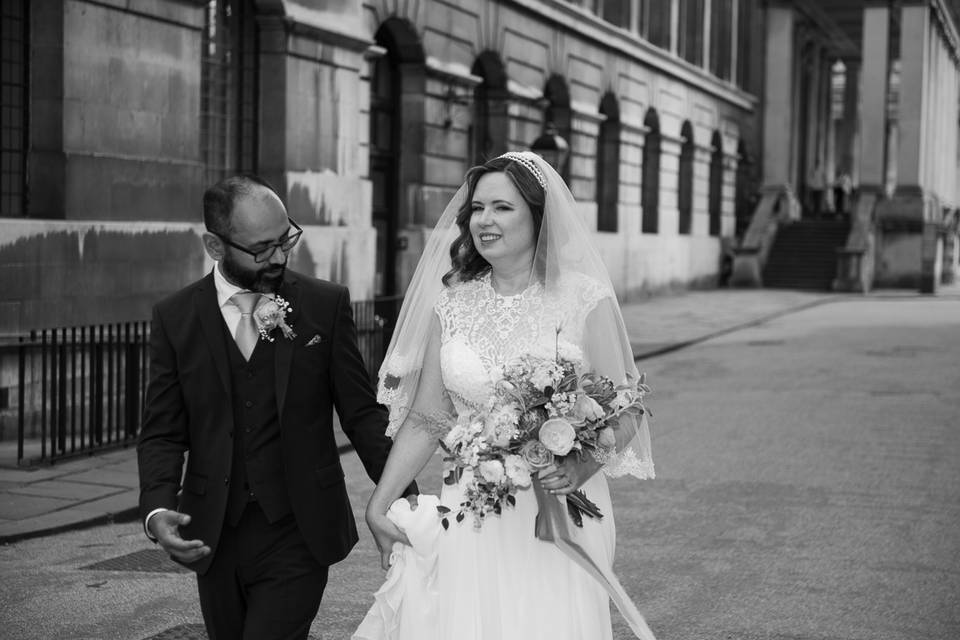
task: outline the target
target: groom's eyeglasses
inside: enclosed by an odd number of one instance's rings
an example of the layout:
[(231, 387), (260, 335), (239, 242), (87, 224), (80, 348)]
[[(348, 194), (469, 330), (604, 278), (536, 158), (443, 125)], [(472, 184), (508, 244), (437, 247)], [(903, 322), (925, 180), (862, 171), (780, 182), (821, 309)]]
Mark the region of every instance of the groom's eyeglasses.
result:
[(279, 242), (269, 244), (261, 248), (255, 249), (247, 248), (233, 242), (222, 235), (213, 233), (226, 244), (234, 248), (254, 257), (255, 262), (259, 263), (268, 262), (278, 249), (286, 253), (292, 250), (299, 240), (303, 232), (302, 228), (292, 219), (288, 217), (288, 221), (295, 231), (289, 234), (287, 238)]

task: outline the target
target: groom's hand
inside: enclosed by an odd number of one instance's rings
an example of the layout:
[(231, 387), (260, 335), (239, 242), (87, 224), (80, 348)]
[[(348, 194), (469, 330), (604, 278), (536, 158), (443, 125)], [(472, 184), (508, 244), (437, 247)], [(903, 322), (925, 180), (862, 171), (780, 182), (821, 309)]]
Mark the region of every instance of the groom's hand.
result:
[(191, 519), (190, 515), (170, 510), (158, 512), (152, 516), (147, 524), (150, 533), (156, 538), (158, 543), (171, 557), (184, 563), (189, 563), (197, 561), (210, 553), (211, 549), (200, 540), (185, 540), (180, 536), (179, 527), (188, 524)]
[(409, 545), (409, 540), (403, 532), (384, 514), (377, 514), (368, 510), (366, 514), (366, 521), (376, 543), (381, 556), (381, 565), (384, 571), (388, 570), (391, 564), (390, 560), (394, 541)]

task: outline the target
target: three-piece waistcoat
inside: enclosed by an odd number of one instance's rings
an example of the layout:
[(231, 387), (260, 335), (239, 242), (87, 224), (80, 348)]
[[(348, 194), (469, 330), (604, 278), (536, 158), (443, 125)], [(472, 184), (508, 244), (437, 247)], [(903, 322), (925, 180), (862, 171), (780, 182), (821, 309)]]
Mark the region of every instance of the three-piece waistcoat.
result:
[(291, 512), (290, 500), (284, 483), (280, 428), (276, 390), (275, 343), (264, 340), (258, 341), (249, 361), (245, 361), (234, 340), (224, 324), (224, 331), (229, 359), (233, 418), (232, 442), (233, 452), (226, 516), (226, 522), (234, 526), (238, 523), (247, 503), (256, 500), (269, 521), (274, 522)]

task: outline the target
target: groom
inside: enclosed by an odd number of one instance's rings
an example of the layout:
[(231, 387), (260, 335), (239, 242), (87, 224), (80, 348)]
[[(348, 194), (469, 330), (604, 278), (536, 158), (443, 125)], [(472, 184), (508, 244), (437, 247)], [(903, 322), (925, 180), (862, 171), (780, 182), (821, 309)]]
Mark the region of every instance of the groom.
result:
[(388, 414), (377, 404), (357, 344), (348, 291), (344, 287), (285, 271), (287, 257), (302, 233), (272, 188), (255, 176), (235, 176), (216, 184), (203, 194), (204, 247), (216, 265), (210, 274), (157, 304), (153, 314), (150, 354), (150, 378), (138, 451), (141, 490), (140, 506), (147, 532), (173, 559), (196, 571), (201, 608), (210, 640), (265, 639), (305, 639), (320, 604), (330, 565), (345, 558), (358, 538), (334, 437), (333, 408), (372, 480), (378, 481), (390, 446), (384, 434)]

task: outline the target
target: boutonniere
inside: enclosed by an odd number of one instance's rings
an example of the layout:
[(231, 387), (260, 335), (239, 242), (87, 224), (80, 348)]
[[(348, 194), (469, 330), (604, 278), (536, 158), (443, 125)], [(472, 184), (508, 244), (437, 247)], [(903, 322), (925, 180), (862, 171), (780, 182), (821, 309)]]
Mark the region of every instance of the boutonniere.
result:
[(290, 303), (278, 295), (271, 297), (266, 296), (254, 312), (254, 319), (262, 339), (273, 342), (275, 338), (269, 334), (279, 327), (286, 339), (294, 339), (296, 335), (292, 328), (287, 324), (285, 318), (291, 310)]

